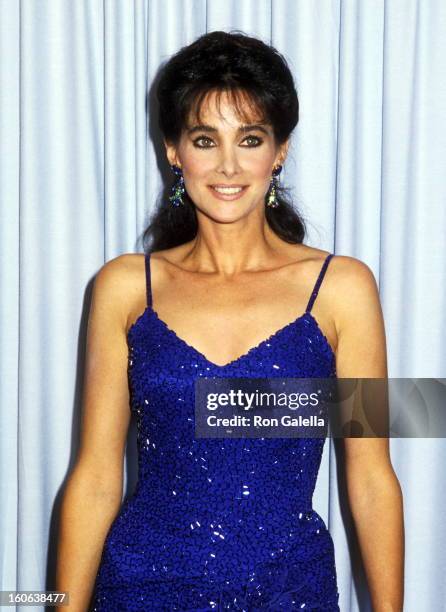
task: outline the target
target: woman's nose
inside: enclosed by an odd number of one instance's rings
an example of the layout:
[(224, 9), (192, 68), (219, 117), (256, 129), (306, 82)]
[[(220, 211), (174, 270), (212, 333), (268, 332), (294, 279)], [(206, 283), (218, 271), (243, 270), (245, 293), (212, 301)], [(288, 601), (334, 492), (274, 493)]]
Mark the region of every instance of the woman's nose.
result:
[(225, 148), (221, 150), (221, 154), (218, 163), (218, 171), (229, 177), (233, 176), (240, 172), (240, 166), (237, 154), (232, 148)]

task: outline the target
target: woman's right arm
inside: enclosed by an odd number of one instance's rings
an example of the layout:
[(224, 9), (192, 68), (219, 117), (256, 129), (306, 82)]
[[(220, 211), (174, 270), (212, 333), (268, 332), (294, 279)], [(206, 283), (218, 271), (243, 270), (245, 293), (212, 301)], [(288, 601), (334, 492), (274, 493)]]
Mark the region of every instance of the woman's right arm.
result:
[(125, 301), (125, 255), (113, 259), (102, 267), (95, 279), (87, 332), (86, 360), (82, 404), (82, 417), (80, 446), (76, 463), (68, 479), (61, 506), (59, 535), (57, 551), (56, 590), (69, 592), (69, 605), (55, 608), (60, 611), (86, 612), (90, 601), (106, 535), (121, 505), (123, 478), (123, 461), (130, 417), (127, 370), (128, 350), (125, 331), (127, 320)]

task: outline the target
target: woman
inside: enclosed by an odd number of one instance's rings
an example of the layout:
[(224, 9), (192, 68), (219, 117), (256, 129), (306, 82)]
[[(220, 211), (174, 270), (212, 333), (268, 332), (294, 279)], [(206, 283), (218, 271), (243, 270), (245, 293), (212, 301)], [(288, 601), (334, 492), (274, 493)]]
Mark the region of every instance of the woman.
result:
[[(93, 592), (93, 611), (154, 610), (339, 610), (333, 541), (322, 519), (312, 508), (312, 497), (325, 439), (260, 438), (230, 439), (195, 438), (194, 425), (194, 383), (197, 377), (387, 377), (384, 327), (376, 283), (368, 266), (353, 258), (336, 255), (304, 245), (304, 223), (283, 196), (278, 179), (298, 117), (298, 101), (291, 73), (280, 53), (258, 40), (236, 33), (213, 32), (182, 49), (162, 68), (157, 90), (167, 158), (176, 176), (171, 195), (146, 232), (155, 240), (147, 255), (126, 254), (106, 263), (96, 278), (89, 322), (82, 444), (63, 502), (57, 589), (70, 591), (70, 610), (85, 610)], [(349, 497), (375, 611), (402, 610), (403, 554), (402, 498), (385, 439), (345, 440), (345, 465)], [(130, 416), (129, 403), (138, 423), (139, 481), (134, 495), (121, 507), (123, 453)]]

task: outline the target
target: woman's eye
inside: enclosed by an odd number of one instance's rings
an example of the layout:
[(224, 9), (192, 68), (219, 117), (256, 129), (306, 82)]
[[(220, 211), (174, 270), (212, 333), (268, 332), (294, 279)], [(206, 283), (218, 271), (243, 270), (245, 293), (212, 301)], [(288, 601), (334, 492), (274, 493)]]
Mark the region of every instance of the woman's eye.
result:
[[(210, 148), (216, 146), (212, 139), (206, 136), (200, 136), (193, 141), (194, 146), (198, 148)], [(262, 144), (263, 140), (256, 136), (252, 135), (245, 137), (242, 143), (247, 143), (241, 145), (247, 147), (256, 147)]]
[(211, 139), (205, 136), (202, 136), (197, 138), (193, 141), (194, 145), (200, 148), (207, 148), (212, 147), (213, 143)]
[(245, 146), (251, 147), (255, 147), (260, 145), (261, 143), (262, 145), (263, 140), (260, 138), (259, 137), (250, 135), (245, 138), (243, 142), (247, 142), (247, 145)]

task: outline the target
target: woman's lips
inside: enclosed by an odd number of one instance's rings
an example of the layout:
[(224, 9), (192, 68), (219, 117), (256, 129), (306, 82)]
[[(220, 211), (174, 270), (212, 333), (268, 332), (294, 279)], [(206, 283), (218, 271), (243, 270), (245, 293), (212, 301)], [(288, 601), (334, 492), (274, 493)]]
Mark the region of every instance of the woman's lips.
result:
[(225, 201), (231, 201), (239, 199), (245, 192), (248, 186), (244, 185), (208, 185), (211, 192), (217, 199)]

